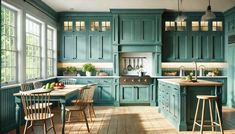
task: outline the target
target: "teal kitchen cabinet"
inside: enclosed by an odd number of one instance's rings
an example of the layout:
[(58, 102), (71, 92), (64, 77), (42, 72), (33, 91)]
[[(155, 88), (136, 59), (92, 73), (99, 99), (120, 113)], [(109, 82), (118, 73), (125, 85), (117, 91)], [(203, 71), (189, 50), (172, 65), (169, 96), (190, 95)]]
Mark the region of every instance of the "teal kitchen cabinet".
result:
[(112, 59), (112, 51), (111, 28), (111, 17), (90, 17), (89, 23), (90, 23), (89, 29), (88, 40), (88, 45), (89, 49), (88, 50), (89, 60), (98, 60), (111, 61)]
[(113, 34), (112, 32), (113, 38), (113, 44), (124, 45), (161, 45), (162, 43), (162, 34), (161, 30), (162, 22), (162, 16), (163, 10), (159, 9), (160, 10), (148, 9), (112, 9), (110, 10), (113, 16), (113, 24), (114, 22), (113, 29)]
[(97, 89), (95, 93), (94, 98), (95, 104), (100, 105), (113, 105), (114, 101), (114, 96), (113, 83), (113, 79), (100, 79), (98, 85), (97, 84)]
[(62, 55), (61, 59), (64, 60), (85, 60), (86, 58), (86, 48), (87, 50), (86, 43), (86, 35), (81, 34), (67, 33), (62, 35)]
[(73, 17), (68, 17), (66, 18), (61, 18), (61, 34), (62, 39), (60, 43), (61, 44), (60, 51), (60, 60), (74, 61), (79, 60), (83, 61), (86, 60), (87, 56), (86, 57), (87, 45), (86, 46), (87, 39), (86, 20), (85, 22), (84, 17), (72, 18)]
[(155, 42), (155, 21), (155, 17), (153, 16), (121, 16), (120, 19), (120, 44), (144, 44), (142, 43), (149, 44), (154, 44)]
[(120, 102), (121, 104), (128, 103), (150, 103), (150, 89), (149, 85), (120, 85)]
[(112, 58), (112, 51), (111, 38), (111, 34), (105, 33), (101, 33), (99, 34), (89, 34), (89, 50), (88, 55), (89, 53), (89, 59), (92, 60), (111, 60)]
[(59, 50), (59, 54), (60, 60), (65, 61), (91, 61), (95, 62), (100, 61), (112, 61), (112, 32), (111, 23), (112, 18), (110, 14), (108, 13), (99, 13), (95, 14), (87, 13), (62, 13), (60, 20), (61, 25), (61, 29), (62, 29), (60, 34), (62, 38), (60, 43)]
[(113, 105), (114, 101), (114, 96), (115, 96), (113, 88), (113, 79), (111, 78), (100, 78), (102, 79), (96, 78), (89, 78), (85, 79), (86, 78), (82, 79), (78, 79), (77, 82), (78, 83), (82, 84), (97, 83), (97, 85), (94, 95), (94, 104), (97, 105)]
[(228, 80), (227, 97), (227, 105), (230, 107), (235, 107), (235, 61), (235, 37), (235, 7), (232, 8), (225, 12), (225, 47), (226, 45), (225, 52), (226, 60), (228, 64), (227, 71)]
[(62, 37), (62, 50), (61, 48), (62, 52), (62, 57), (60, 57), (64, 60), (72, 60), (76, 58), (76, 46), (75, 39), (72, 33), (70, 34), (63, 34)]
[(163, 26), (164, 24), (163, 36), (164, 34), (163, 43), (163, 61), (193, 61), (191, 60), (198, 61), (203, 61), (207, 62), (214, 61), (224, 61), (224, 39), (223, 16), (219, 13), (216, 20), (208, 21), (200, 21), (200, 17), (197, 17), (197, 13), (195, 16), (189, 13), (187, 21), (181, 22), (174, 22), (171, 18), (175, 17), (173, 16), (169, 17), (168, 15), (164, 16), (164, 21)]

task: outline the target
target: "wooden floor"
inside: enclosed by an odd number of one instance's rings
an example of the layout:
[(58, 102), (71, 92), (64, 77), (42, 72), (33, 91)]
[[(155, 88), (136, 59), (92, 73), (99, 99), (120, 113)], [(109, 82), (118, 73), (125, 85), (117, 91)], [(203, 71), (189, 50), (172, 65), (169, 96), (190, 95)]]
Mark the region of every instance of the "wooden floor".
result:
[[(96, 134), (194, 134), (191, 132), (177, 132), (175, 128), (160, 114), (157, 111), (157, 107), (141, 106), (136, 106), (114, 107), (100, 106), (95, 108), (96, 114), (97, 116), (94, 122), (89, 122), (91, 133)], [(223, 111), (224, 129), (225, 134), (235, 134), (235, 109), (231, 109), (223, 107)], [(72, 118), (75, 122), (70, 123), (66, 123), (66, 129), (65, 133), (70, 134), (88, 134), (85, 123), (77, 120), (79, 116), (75, 113)], [(53, 108), (53, 112), (56, 114), (54, 120), (56, 128), (57, 134), (61, 134), (60, 112), (60, 108)], [(34, 132), (29, 131), (29, 133), (37, 133), (41, 134), (43, 129), (38, 126), (34, 127)], [(12, 131), (8, 134), (14, 134), (16, 131)], [(205, 132), (205, 134), (212, 134), (211, 132)], [(21, 130), (23, 133), (23, 126)], [(200, 132), (195, 132), (196, 134)], [(53, 132), (49, 132), (50, 134)], [(215, 132), (215, 134), (219, 132)]]

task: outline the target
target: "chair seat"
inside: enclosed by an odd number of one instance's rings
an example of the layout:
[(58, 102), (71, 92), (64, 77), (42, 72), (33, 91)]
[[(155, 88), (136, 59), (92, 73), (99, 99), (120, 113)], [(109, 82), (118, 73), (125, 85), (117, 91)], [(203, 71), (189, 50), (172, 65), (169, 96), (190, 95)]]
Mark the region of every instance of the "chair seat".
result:
[(52, 105), (52, 103), (45, 103), (47, 104), (43, 103), (38, 103), (40, 104), (36, 103), (32, 105), (27, 107), (27, 109), (33, 109), (44, 108)]
[(46, 120), (51, 118), (55, 115), (54, 114), (44, 113), (32, 113), (34, 114), (29, 114), (29, 115), (24, 117), (26, 121), (27, 120), (32, 120), (30, 121), (39, 120)]
[(66, 106), (65, 110), (68, 111), (81, 111), (85, 109), (85, 107), (83, 106)]
[(209, 95), (197, 95), (197, 98), (200, 99), (217, 99), (218, 97), (217, 96)]

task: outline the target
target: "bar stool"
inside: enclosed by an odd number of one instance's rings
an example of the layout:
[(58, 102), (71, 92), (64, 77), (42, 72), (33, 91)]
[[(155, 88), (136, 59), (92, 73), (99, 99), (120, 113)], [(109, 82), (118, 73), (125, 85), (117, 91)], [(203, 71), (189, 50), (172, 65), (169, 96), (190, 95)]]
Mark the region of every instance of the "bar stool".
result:
[[(200, 126), (200, 133), (202, 134), (203, 132), (203, 127), (211, 127), (212, 129), (212, 131), (214, 131), (214, 127), (217, 126), (221, 127), (220, 128), (221, 134), (223, 134), (224, 133), (222, 127), (220, 115), (218, 107), (217, 99), (219, 98), (217, 96), (203, 95), (198, 95), (197, 98), (198, 99), (197, 104), (196, 111), (194, 119), (193, 127), (192, 131), (194, 132), (195, 126), (196, 125)], [(205, 103), (207, 99), (209, 103), (210, 114), (211, 124), (212, 125), (204, 125), (204, 121), (205, 107)], [(215, 122), (214, 123), (212, 112), (212, 102), (210, 101), (214, 100), (215, 102), (216, 111), (218, 118), (219, 123)], [(201, 124), (198, 123), (197, 120), (198, 111), (200, 103), (200, 100), (203, 100), (202, 112), (201, 119)]]

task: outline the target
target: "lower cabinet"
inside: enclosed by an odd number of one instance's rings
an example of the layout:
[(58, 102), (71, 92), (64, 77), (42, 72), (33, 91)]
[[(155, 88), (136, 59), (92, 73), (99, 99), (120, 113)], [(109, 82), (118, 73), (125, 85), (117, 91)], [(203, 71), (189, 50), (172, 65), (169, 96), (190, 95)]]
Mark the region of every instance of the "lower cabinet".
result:
[(97, 85), (94, 95), (93, 100), (94, 98), (94, 104), (97, 105), (113, 105), (114, 101), (114, 95), (113, 84), (113, 80), (111, 77), (110, 79), (108, 78), (102, 79), (104, 78), (100, 79), (96, 78), (97, 79), (78, 79), (77, 83), (89, 84), (90, 83), (97, 83)]
[(120, 103), (150, 103), (150, 86), (148, 85), (121, 85), (120, 88)]
[[(179, 110), (178, 110), (180, 98), (179, 91), (179, 87), (174, 87), (173, 85), (169, 85), (161, 83), (159, 83), (158, 91), (159, 97), (158, 101), (160, 109), (163, 110), (164, 114), (168, 114), (166, 115), (172, 119), (170, 120), (174, 120), (174, 121), (178, 120), (179, 116)], [(167, 112), (164, 112), (165, 111)]]
[(114, 98), (113, 97), (112, 85), (106, 85), (98, 84), (94, 94), (94, 100), (95, 104), (109, 105), (113, 105)]

